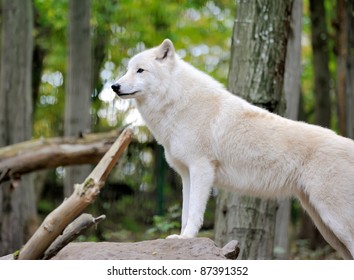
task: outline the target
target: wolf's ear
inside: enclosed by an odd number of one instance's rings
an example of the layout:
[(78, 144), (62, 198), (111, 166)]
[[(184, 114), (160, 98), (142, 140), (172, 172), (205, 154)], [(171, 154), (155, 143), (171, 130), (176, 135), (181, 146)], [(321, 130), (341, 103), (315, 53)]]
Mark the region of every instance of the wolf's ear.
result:
[(167, 58), (173, 58), (174, 56), (175, 50), (172, 41), (168, 39), (165, 39), (160, 46), (157, 47), (157, 52), (156, 59), (162, 61), (166, 59)]

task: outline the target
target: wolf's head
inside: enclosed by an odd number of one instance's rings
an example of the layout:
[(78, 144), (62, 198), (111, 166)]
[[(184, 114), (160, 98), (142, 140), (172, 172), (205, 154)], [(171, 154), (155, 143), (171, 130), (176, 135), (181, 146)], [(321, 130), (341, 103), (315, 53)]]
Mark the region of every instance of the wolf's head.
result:
[(165, 39), (160, 46), (144, 51), (136, 55), (129, 61), (127, 73), (111, 86), (114, 92), (121, 98), (139, 98), (156, 92), (157, 88), (161, 89), (165, 86), (163, 81), (168, 81), (176, 59), (175, 50), (173, 44), (169, 39)]

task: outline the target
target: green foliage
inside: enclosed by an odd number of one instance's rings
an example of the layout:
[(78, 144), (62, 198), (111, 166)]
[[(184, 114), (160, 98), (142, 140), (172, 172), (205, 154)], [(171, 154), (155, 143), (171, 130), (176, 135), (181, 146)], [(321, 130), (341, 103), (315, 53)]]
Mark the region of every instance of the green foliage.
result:
[[(231, 31), (233, 22), (233, 4), (228, 1), (221, 1), (217, 4), (212, 1), (166, 1), (163, 5), (157, 0), (134, 1), (123, 1), (111, 0), (105, 1), (91, 0), (91, 21), (94, 63), (92, 103), (92, 131), (99, 131), (106, 130), (113, 126), (120, 126), (126, 122), (125, 117), (134, 112), (130, 103), (118, 100), (113, 102), (114, 95), (105, 99), (100, 92), (119, 76), (124, 73), (128, 58), (139, 51), (159, 44), (164, 38), (169, 37), (174, 41), (181, 56), (195, 65), (211, 74), (221, 81), (226, 82)], [(41, 48), (46, 53), (43, 62), (42, 80), (40, 84), (38, 97), (35, 102), (34, 131), (34, 137), (62, 135), (64, 110), (68, 19), (68, 1), (42, 0), (35, 0), (35, 45)]]
[(38, 203), (37, 207), (38, 209), (38, 213), (46, 215), (50, 213), (55, 207), (55, 205), (53, 201), (46, 199), (41, 199)]
[(18, 259), (20, 252), (20, 250), (18, 250), (14, 252), (13, 255), (13, 259), (16, 260)]
[(34, 39), (35, 48), (39, 48), (44, 52), (45, 56), (42, 61), (33, 61), (36, 66), (44, 64), (41, 76), (41, 82), (39, 86), (38, 93), (33, 94), (39, 97), (34, 101), (35, 107), (34, 126), (34, 137), (46, 136), (46, 137), (62, 135), (63, 131), (63, 123), (65, 95), (63, 85), (66, 67), (66, 58), (67, 42), (66, 38), (67, 24), (67, 15), (68, 1), (42, 0), (35, 0), (34, 3), (35, 14)]
[(168, 208), (168, 212), (165, 216), (161, 216), (155, 215), (153, 218), (153, 227), (147, 230), (146, 233), (148, 236), (161, 237), (165, 237), (173, 231), (178, 230), (180, 229), (181, 209), (179, 204), (176, 204)]

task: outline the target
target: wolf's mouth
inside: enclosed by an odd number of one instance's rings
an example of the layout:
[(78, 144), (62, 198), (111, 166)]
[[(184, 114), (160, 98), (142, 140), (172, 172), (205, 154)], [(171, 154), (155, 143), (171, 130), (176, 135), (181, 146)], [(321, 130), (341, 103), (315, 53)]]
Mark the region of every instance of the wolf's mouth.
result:
[(141, 91), (133, 91), (135, 92), (128, 93), (124, 93), (120, 92), (116, 94), (119, 96), (131, 96)]

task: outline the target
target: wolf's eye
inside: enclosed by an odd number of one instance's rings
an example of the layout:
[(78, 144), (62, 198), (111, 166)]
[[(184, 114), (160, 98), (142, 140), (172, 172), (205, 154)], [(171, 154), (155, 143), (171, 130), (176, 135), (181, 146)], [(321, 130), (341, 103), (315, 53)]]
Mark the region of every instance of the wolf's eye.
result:
[(137, 70), (137, 73), (141, 73), (144, 72), (144, 69), (140, 68)]

